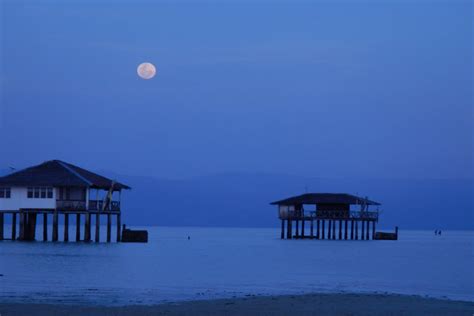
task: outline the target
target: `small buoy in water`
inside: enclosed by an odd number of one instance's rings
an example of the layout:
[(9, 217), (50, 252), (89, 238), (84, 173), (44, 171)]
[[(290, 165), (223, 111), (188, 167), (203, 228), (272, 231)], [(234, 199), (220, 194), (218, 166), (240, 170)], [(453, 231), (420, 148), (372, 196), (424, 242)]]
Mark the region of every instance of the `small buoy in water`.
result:
[(188, 240), (190, 240), (190, 236), (188, 236)]

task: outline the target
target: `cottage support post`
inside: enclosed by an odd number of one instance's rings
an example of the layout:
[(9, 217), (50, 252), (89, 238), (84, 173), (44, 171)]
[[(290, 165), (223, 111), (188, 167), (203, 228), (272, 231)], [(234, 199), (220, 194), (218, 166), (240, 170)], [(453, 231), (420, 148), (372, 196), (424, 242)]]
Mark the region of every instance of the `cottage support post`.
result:
[(295, 227), (296, 225), (295, 230), (295, 238), (299, 238), (299, 221), (297, 218), (295, 221)]
[(285, 220), (283, 219), (281, 219), (281, 239), (284, 239), (284, 230)]
[(370, 240), (370, 221), (366, 221), (367, 226), (366, 229), (366, 240)]
[(84, 236), (84, 241), (86, 242), (90, 242), (91, 240), (91, 212), (90, 214), (89, 212), (85, 214), (85, 219)]
[(43, 213), (43, 241), (45, 241), (45, 243), (48, 239), (48, 213), (44, 212), (46, 213)]
[(350, 239), (353, 240), (354, 240), (354, 219), (352, 219), (351, 222), (351, 232)]
[(304, 238), (305, 236), (305, 219), (302, 219), (301, 224), (301, 238)]
[(365, 240), (365, 222), (363, 219), (361, 222), (361, 240)]
[(81, 227), (81, 215), (82, 214), (78, 213), (76, 215), (76, 232), (75, 241), (78, 242), (80, 241)]
[(342, 238), (342, 220), (339, 220), (339, 228), (338, 237), (340, 241)]
[(37, 213), (35, 212), (32, 212), (28, 213), (28, 240), (32, 241), (36, 239), (36, 225)]
[(96, 214), (95, 232), (95, 242), (100, 242), (100, 212), (99, 210)]
[(2, 211), (0, 214), (0, 240), (4, 240), (4, 214)]
[(17, 214), (18, 213), (14, 212), (12, 214), (12, 223), (11, 238), (12, 240), (16, 240), (16, 236), (17, 220)]
[(291, 218), (288, 218), (287, 223), (287, 239), (291, 239), (291, 229), (292, 223)]
[(111, 223), (112, 225), (111, 215), (109, 212), (107, 215), (107, 242), (110, 243), (111, 241)]
[(317, 223), (317, 234), (316, 238), (319, 239), (320, 239), (320, 221), (318, 218)]
[[(119, 212), (116, 216), (117, 233), (116, 240), (117, 242), (121, 242), (121, 213)], [(284, 235), (283, 236), (284, 238)]]
[(68, 213), (64, 213), (64, 242), (68, 242), (69, 240), (69, 215)]
[(356, 219), (355, 224), (355, 240), (358, 240), (358, 222)]
[(58, 212), (56, 209), (53, 214), (53, 223), (52, 240), (53, 242), (57, 242), (58, 240)]
[(373, 221), (372, 232), (372, 240), (376, 239), (375, 238), (376, 228), (376, 221)]
[(336, 220), (331, 221), (333, 222), (332, 225), (333, 225), (332, 232), (332, 239), (335, 240), (336, 238)]
[(322, 238), (320, 239), (325, 239), (325, 221), (323, 218), (322, 223), (322, 229), (321, 234), (322, 232), (321, 236)]
[(310, 236), (312, 240), (314, 237), (314, 222), (315, 221), (311, 220), (310, 225)]
[(330, 240), (331, 238), (332, 224), (332, 220), (329, 220), (328, 225), (328, 234), (327, 239)]
[(348, 222), (347, 220), (343, 221), (345, 222), (344, 225), (345, 226), (344, 239), (347, 240), (348, 238)]
[(19, 240), (24, 240), (25, 238), (25, 226), (24, 228), (25, 222), (25, 213), (21, 211), (20, 210), (19, 217)]

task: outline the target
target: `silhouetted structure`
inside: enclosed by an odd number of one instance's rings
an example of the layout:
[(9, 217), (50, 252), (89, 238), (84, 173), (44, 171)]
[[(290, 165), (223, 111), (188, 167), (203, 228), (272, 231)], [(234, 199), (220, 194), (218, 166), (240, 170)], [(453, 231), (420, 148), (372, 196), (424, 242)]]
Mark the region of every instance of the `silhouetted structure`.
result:
[[(76, 241), (91, 241), (91, 228), (92, 216), (95, 216), (95, 241), (100, 242), (100, 222), (101, 216), (107, 216), (107, 242), (111, 241), (112, 216), (116, 216), (116, 239), (118, 243), (121, 238), (121, 191), (130, 187), (92, 172), (59, 160), (52, 160), (11, 174), (0, 178), (0, 240), (4, 240), (4, 218), (7, 213), (12, 215), (12, 225), (11, 240), (17, 240), (17, 215), (19, 219), (19, 231), (18, 240), (35, 240), (37, 216), (43, 214), (43, 240), (48, 241), (48, 216), (52, 216), (52, 241), (58, 241), (58, 216), (64, 215), (64, 241), (69, 241), (69, 216), (76, 216)], [(81, 240), (81, 217), (84, 217), (84, 230), (83, 236)]]
[[(278, 206), (278, 212), (281, 223), (281, 238), (285, 239), (285, 225), (286, 227), (286, 239), (296, 238), (333, 239), (369, 240), (375, 238), (375, 231), (379, 216), (379, 212), (378, 207), (380, 203), (364, 198), (348, 194), (338, 193), (309, 193), (273, 202), (270, 204)], [(309, 234), (306, 233), (307, 223), (311, 224)], [(369, 210), (369, 206), (377, 206), (377, 210)], [(359, 235), (359, 225), (361, 226)], [(372, 227), (372, 233), (369, 232)]]

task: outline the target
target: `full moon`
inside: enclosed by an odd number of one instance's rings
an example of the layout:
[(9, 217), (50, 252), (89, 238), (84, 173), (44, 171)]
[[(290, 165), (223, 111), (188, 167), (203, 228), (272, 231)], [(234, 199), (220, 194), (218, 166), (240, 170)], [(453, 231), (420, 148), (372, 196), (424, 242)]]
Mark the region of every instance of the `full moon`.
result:
[(145, 63), (141, 63), (137, 68), (137, 74), (143, 79), (150, 79), (154, 77), (156, 73), (156, 69), (154, 65), (153, 64), (148, 62), (143, 62)]

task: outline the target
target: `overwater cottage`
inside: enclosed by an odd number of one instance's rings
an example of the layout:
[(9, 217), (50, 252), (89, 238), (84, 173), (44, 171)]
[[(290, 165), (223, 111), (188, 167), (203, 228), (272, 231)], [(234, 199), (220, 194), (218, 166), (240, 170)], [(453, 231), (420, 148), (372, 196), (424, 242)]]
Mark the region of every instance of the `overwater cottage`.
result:
[[(286, 239), (296, 238), (335, 239), (356, 239), (367, 240), (376, 238), (376, 233), (375, 231), (379, 216), (379, 209), (380, 203), (364, 198), (348, 194), (340, 193), (309, 193), (291, 197), (270, 203), (278, 206), (278, 215), (281, 222), (281, 238), (285, 239), (285, 225), (286, 227)], [(307, 234), (306, 226), (309, 222), (310, 228), (310, 232)], [(369, 211), (370, 206), (378, 208)], [(372, 227), (372, 233), (369, 232)]]
[[(48, 217), (52, 216), (52, 241), (58, 241), (58, 216), (64, 216), (64, 241), (69, 241), (69, 216), (76, 216), (76, 233), (75, 240), (91, 241), (91, 227), (92, 217), (95, 216), (95, 241), (100, 242), (100, 224), (101, 216), (107, 216), (107, 242), (111, 241), (112, 216), (116, 217), (116, 239), (118, 243), (121, 238), (121, 191), (130, 187), (74, 165), (58, 160), (52, 160), (8, 175), (0, 178), (0, 239), (4, 240), (4, 219), (9, 213), (12, 217), (11, 240), (17, 240), (17, 217), (19, 217), (19, 240), (35, 240), (37, 215), (43, 215), (43, 240), (48, 240)], [(81, 217), (84, 218), (84, 230), (83, 236), (81, 240)]]

